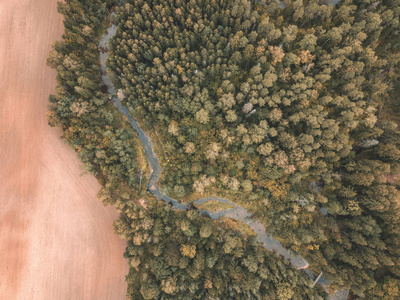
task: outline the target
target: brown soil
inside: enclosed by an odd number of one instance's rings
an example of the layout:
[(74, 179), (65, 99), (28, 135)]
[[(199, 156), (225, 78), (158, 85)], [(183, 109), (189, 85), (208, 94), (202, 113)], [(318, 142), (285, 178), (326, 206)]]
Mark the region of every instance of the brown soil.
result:
[(62, 36), (62, 16), (57, 13), (55, 0), (0, 0), (0, 275), (0, 299), (124, 299), (126, 292), (125, 275), (128, 271), (127, 261), (122, 257), (126, 243), (113, 234), (112, 221), (118, 217), (114, 208), (104, 208), (96, 196), (100, 186), (94, 177), (87, 175), (81, 176), (82, 171), (75, 153), (59, 138), (60, 132), (47, 125), (46, 116), (48, 94), (55, 92), (55, 72), (46, 67), (45, 62), (51, 43)]

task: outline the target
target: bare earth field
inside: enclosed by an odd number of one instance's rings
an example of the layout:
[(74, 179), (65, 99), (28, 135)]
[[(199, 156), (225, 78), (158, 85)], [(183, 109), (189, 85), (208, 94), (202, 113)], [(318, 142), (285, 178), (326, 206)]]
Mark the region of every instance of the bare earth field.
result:
[(109, 207), (105, 209), (95, 195), (100, 187), (95, 178), (88, 175), (80, 176), (82, 171), (75, 153), (59, 138), (60, 132), (48, 126), (45, 116), (48, 96), (55, 88), (55, 72), (46, 67), (45, 62), (51, 43), (62, 36), (62, 16), (57, 13), (55, 0), (0, 0), (0, 299), (124, 299), (126, 291), (125, 276), (128, 271), (127, 261), (122, 257), (126, 243), (113, 234), (112, 221), (118, 217), (116, 211)]

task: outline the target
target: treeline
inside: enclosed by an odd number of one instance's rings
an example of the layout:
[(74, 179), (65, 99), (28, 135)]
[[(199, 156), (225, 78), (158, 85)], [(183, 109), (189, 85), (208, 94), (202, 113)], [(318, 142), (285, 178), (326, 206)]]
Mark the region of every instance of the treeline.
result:
[[(138, 115), (149, 129), (155, 128), (162, 137), (158, 155), (163, 155), (163, 187), (172, 195), (183, 197), (188, 194), (210, 192), (212, 187), (229, 192), (247, 200), (247, 206), (258, 215), (267, 215), (268, 228), (287, 246), (305, 255), (316, 272), (322, 271), (339, 287), (350, 287), (358, 297), (377, 298), (387, 296), (400, 297), (400, 238), (398, 181), (400, 152), (398, 125), (378, 117), (387, 102), (397, 100), (388, 98), (399, 77), (400, 1), (349, 0), (340, 2), (337, 6), (322, 5), (316, 0), (283, 1), (284, 8), (277, 2), (191, 0), (187, 1), (138, 0), (129, 2), (117, 11), (119, 25), (116, 37), (111, 44), (109, 67), (114, 71), (116, 84), (124, 90), (127, 105), (133, 115)], [(320, 207), (327, 209), (328, 216), (321, 214)], [(392, 285), (389, 292), (387, 282)]]
[[(102, 194), (109, 194), (107, 190), (116, 186), (134, 187), (134, 191), (140, 182), (137, 175), (140, 171), (136, 159), (136, 150), (133, 145), (135, 134), (134, 130), (123, 121), (119, 113), (108, 100), (109, 94), (101, 92), (103, 84), (100, 77), (100, 64), (97, 46), (103, 29), (109, 25), (107, 21), (111, 7), (117, 1), (91, 0), (72, 0), (58, 3), (58, 11), (64, 15), (64, 25), (65, 29), (63, 40), (55, 42), (46, 63), (57, 71), (57, 81), (56, 94), (50, 96), (48, 119), (51, 126), (58, 126), (62, 129), (64, 138), (76, 151), (88, 170), (96, 174), (105, 186)], [(103, 197), (105, 203), (115, 203), (115, 199)]]
[(125, 256), (130, 261), (130, 271), (127, 277), (128, 287), (128, 299), (136, 300), (143, 299), (280, 299), (325, 299), (327, 295), (320, 287), (312, 287), (312, 281), (307, 278), (305, 274), (291, 267), (287, 261), (261, 247), (254, 236), (248, 238), (239, 234), (236, 230), (226, 226), (221, 222), (215, 222), (206, 217), (200, 216), (197, 210), (190, 210), (186, 212), (178, 212), (162, 203), (153, 202), (143, 206), (131, 205), (127, 204), (123, 210), (124, 212), (116, 223), (116, 232), (128, 240), (128, 246)]

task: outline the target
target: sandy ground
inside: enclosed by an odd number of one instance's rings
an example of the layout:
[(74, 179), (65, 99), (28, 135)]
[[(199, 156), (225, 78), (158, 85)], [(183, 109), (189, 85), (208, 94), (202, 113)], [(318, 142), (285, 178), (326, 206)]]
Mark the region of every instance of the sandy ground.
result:
[(89, 175), (81, 176), (82, 171), (75, 153), (59, 138), (60, 132), (47, 126), (46, 115), (48, 94), (55, 91), (55, 72), (44, 65), (52, 42), (62, 35), (62, 17), (56, 11), (56, 0), (0, 0), (0, 299), (124, 299), (126, 292), (125, 275), (128, 269), (126, 260), (122, 257), (126, 244), (113, 234), (111, 223), (118, 216), (113, 208), (104, 208), (95, 196), (100, 187), (95, 178)]

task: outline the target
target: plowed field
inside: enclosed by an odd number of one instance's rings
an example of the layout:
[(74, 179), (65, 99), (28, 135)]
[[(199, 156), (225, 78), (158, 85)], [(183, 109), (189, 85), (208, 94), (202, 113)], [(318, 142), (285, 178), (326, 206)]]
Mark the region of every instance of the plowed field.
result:
[(48, 95), (55, 90), (55, 72), (44, 64), (52, 42), (60, 38), (62, 33), (62, 16), (56, 12), (56, 0), (0, 0), (0, 299), (124, 299), (126, 291), (124, 278), (128, 271), (126, 260), (122, 257), (126, 243), (113, 234), (112, 221), (118, 217), (114, 208), (104, 208), (96, 196), (100, 187), (95, 178), (89, 175), (83, 175), (77, 156), (59, 137), (59, 131), (47, 125), (46, 115)]

